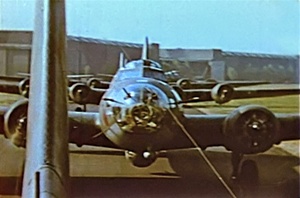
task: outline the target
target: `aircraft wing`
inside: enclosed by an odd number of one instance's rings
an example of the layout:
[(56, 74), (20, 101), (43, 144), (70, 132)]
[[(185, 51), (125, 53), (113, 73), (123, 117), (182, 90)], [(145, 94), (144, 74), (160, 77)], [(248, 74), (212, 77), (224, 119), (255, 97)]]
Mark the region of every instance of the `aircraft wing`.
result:
[(69, 135), (70, 143), (74, 143), (78, 145), (79, 146), (84, 145), (88, 145), (101, 146), (113, 148), (119, 148), (108, 139), (106, 137), (101, 130), (97, 119), (98, 112), (81, 112), (69, 111), (68, 116), (69, 114)]
[(194, 99), (195, 102), (210, 101), (214, 101), (217, 103), (221, 104), (231, 101), (229, 100), (240, 99), (254, 98), (269, 97), (289, 95), (296, 95), (300, 94), (300, 88), (263, 88), (257, 87), (245, 88), (235, 88), (228, 84), (218, 84), (212, 89), (188, 89), (184, 90), (180, 89), (177, 89), (179, 94), (180, 94), (184, 101)]
[[(70, 79), (75, 79), (86, 78), (90, 78), (94, 76), (93, 74), (70, 74), (72, 75), (67, 75), (67, 78)], [(29, 73), (23, 73), (19, 72), (18, 75), (24, 77), (29, 77), (32, 75)]]
[[(23, 77), (16, 76), (0, 76), (0, 92), (6, 93), (17, 94), (21, 95), (27, 98), (29, 94), (29, 90), (30, 86), (29, 84), (30, 80), (30, 74), (23, 73), (19, 73), (20, 76), (22, 76)], [(77, 81), (70, 79), (69, 82), (69, 87), (76, 83), (78, 83), (78, 79)]]
[[(175, 88), (184, 101), (187, 101), (192, 99), (197, 102), (208, 101), (214, 101), (221, 104), (229, 101), (233, 99), (255, 98), (262, 97), (270, 97), (284, 95), (298, 94), (300, 93), (299, 89), (256, 89), (242, 90), (234, 88), (234, 86), (240, 86), (238, 85), (233, 85), (226, 83), (221, 84), (217, 84), (211, 90), (212, 84), (209, 84), (209, 88), (205, 89), (203, 88), (199, 89), (187, 89)], [(102, 81), (96, 78), (89, 78), (85, 83), (70, 79), (69, 82), (69, 93), (70, 99), (76, 103), (81, 104), (99, 104), (100, 99), (109, 87), (110, 83), (105, 81)], [(0, 92), (16, 94), (19, 94), (27, 98), (29, 94), (29, 78), (15, 77), (0, 76)], [(204, 88), (208, 86), (203, 84)], [(76, 77), (81, 76), (82, 75), (76, 75)], [(85, 75), (89, 77), (92, 75)]]
[[(205, 115), (183, 113), (182, 115), (175, 111), (169, 110), (165, 113), (166, 119), (163, 123), (161, 132), (145, 133), (143, 131), (136, 133), (127, 130), (130, 125), (126, 126), (125, 122), (114, 123), (109, 124), (107, 117), (103, 120), (99, 119), (102, 112), (84, 112), (68, 111), (69, 127), (69, 142), (80, 146), (85, 145), (89, 145), (121, 149), (119, 152), (111, 153), (113, 155), (120, 155), (123, 149), (125, 157), (131, 161), (134, 166), (145, 167), (153, 163), (158, 156), (161, 156), (162, 151), (167, 151), (191, 148), (197, 148), (205, 160), (206, 158), (201, 150), (211, 146), (223, 146), (232, 152), (232, 161), (233, 169), (232, 178), (237, 178), (239, 165), (243, 154), (254, 154), (267, 151), (274, 145), (286, 140), (299, 140), (300, 114), (274, 114), (266, 108), (258, 105), (248, 105), (239, 107), (227, 115), (223, 114)], [(8, 108), (0, 108), (0, 131), (14, 144), (18, 146), (25, 146), (27, 111), (28, 102), (25, 100), (20, 100)], [(145, 146), (154, 150), (144, 151)]]
[(228, 83), (235, 87), (247, 86), (260, 85), (266, 84), (270, 84), (270, 82), (266, 81), (227, 81), (222, 83)]
[(7, 81), (5, 80), (10, 81), (20, 81), (25, 78), (21, 77), (15, 76), (0, 76), (0, 80), (3, 81)]
[[(76, 83), (85, 82), (89, 87), (90, 85), (88, 84), (95, 81), (93, 80), (97, 80), (99, 79), (95, 78), (95, 75), (91, 74), (70, 74), (68, 75), (67, 76), (68, 82), (68, 86), (70, 86)], [(6, 79), (17, 80), (21, 80), (25, 78), (30, 78), (31, 74), (29, 73), (18, 73), (19, 76), (15, 77), (5, 76), (0, 76), (0, 80), (2, 79)], [(89, 82), (90, 81), (92, 82)]]
[[(229, 114), (217, 114), (209, 115), (205, 114), (185, 113), (183, 118), (177, 118), (170, 116), (170, 122), (175, 128), (172, 129), (172, 136), (160, 146), (160, 150), (167, 150), (198, 147), (205, 148), (211, 146), (225, 146), (228, 150), (232, 150), (244, 153), (253, 153), (262, 152), (268, 149), (274, 144), (287, 140), (296, 140), (300, 138), (299, 130), (300, 124), (300, 114), (274, 114), (266, 108), (258, 105), (246, 105), (238, 108)], [(107, 138), (101, 128), (102, 124), (99, 119), (99, 112), (84, 112), (68, 111), (69, 123), (69, 135), (70, 143), (74, 143), (80, 146), (85, 145), (103, 146), (113, 148), (120, 148)], [(16, 102), (10, 107), (0, 107), (0, 119), (1, 133), (3, 133), (15, 143), (22, 145), (15, 134), (22, 132), (22, 124), (27, 111), (28, 100), (24, 99)]]
[(95, 75), (98, 77), (103, 77), (112, 79), (114, 76), (115, 75), (109, 74), (105, 74), (99, 73)]
[(102, 97), (106, 91), (106, 89), (92, 88), (83, 83), (76, 83), (71, 86), (70, 86), (68, 90), (69, 94), (69, 99), (78, 104), (83, 104), (81, 105), (90, 104), (99, 104), (100, 101)]
[(211, 146), (225, 146), (228, 150), (232, 150), (244, 153), (252, 153), (263, 152), (268, 149), (274, 144), (276, 144), (286, 140), (296, 140), (300, 138), (299, 130), (300, 124), (300, 118), (299, 114), (274, 114), (264, 108), (257, 106), (251, 106), (245, 107), (240, 107), (228, 115), (185, 115), (186, 121), (184, 124), (185, 129), (202, 149)]
[(25, 97), (28, 97), (29, 91), (29, 80), (28, 78), (14, 77), (0, 76), (0, 92), (15, 94), (19, 94)]
[[(69, 139), (70, 143), (74, 143), (79, 146), (84, 145), (91, 145), (104, 146), (114, 148), (118, 148), (103, 135), (99, 126), (97, 119), (98, 112), (84, 112), (68, 111), (69, 123)], [(28, 99), (21, 99), (13, 104), (9, 107), (4, 106), (0, 106), (0, 133), (12, 141), (12, 143), (18, 146), (25, 146), (26, 128), (27, 124), (23, 122), (27, 119)]]
[[(102, 96), (106, 91), (106, 89), (94, 88), (89, 87), (87, 84), (76, 81), (69, 80), (68, 92), (69, 94), (69, 99), (76, 103), (81, 104), (99, 104), (99, 102)], [(30, 78), (14, 77), (0, 76), (0, 92), (21, 95), (27, 98), (28, 98), (29, 94), (30, 84), (29, 86)]]
[[(252, 153), (263, 152), (272, 145), (287, 140), (296, 140), (300, 138), (299, 130), (300, 126), (300, 114), (273, 114), (268, 110), (259, 106), (252, 106), (242, 107), (236, 110), (232, 113), (228, 115), (224, 114), (206, 115), (185, 114), (185, 118), (181, 124), (185, 128), (180, 128), (174, 133), (177, 133), (171, 141), (165, 145), (162, 149), (170, 150), (184, 148), (191, 148), (195, 147), (191, 141), (185, 133), (186, 131), (201, 148), (205, 148), (211, 146), (224, 146), (229, 150), (240, 150), (244, 153)], [(120, 148), (111, 142), (101, 131), (97, 118), (98, 112), (79, 112), (69, 111), (70, 135), (70, 142), (79, 145), (88, 145), (101, 146), (113, 148)], [(262, 127), (259, 129), (256, 127)]]
[(264, 81), (230, 81), (218, 82), (214, 80), (210, 80), (194, 81), (190, 81), (192, 80), (185, 78), (181, 78), (183, 79), (180, 79), (175, 82), (170, 82), (168, 83), (172, 86), (177, 86), (183, 89), (211, 89), (217, 85), (220, 84), (227, 84), (233, 87), (239, 87), (248, 86), (259, 85), (270, 84), (270, 82)]

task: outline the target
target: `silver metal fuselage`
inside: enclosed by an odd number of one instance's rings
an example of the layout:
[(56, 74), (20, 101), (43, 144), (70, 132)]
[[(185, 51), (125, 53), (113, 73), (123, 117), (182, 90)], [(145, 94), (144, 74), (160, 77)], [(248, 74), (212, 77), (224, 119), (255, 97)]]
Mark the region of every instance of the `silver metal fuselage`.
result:
[(149, 60), (137, 60), (129, 63), (119, 70), (113, 80), (109, 88), (102, 98), (99, 108), (101, 128), (107, 138), (117, 145), (124, 149), (139, 152), (160, 150), (171, 141), (172, 137), (172, 120), (169, 115), (171, 110), (178, 109), (177, 103), (180, 99), (176, 91), (168, 84), (164, 80), (164, 76), (159, 67), (159, 64)]

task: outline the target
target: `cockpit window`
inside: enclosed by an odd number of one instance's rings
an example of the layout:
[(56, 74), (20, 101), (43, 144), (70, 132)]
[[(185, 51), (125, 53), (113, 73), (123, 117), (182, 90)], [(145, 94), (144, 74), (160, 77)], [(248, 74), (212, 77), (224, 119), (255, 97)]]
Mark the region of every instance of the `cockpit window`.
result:
[(150, 78), (158, 80), (165, 82), (167, 82), (167, 79), (161, 68), (160, 64), (157, 63), (157, 62), (150, 60), (135, 60), (137, 61), (132, 61), (126, 64), (124, 67), (120, 68), (120, 69), (117, 74), (118, 78), (117, 80), (122, 80), (128, 78), (139, 77), (143, 77)]
[(143, 60), (143, 63), (144, 67), (151, 67), (152, 68), (161, 70), (162, 69), (161, 65), (154, 61), (150, 60)]
[(146, 67), (150, 67), (152, 68), (162, 70), (161, 65), (154, 61), (150, 60), (134, 60), (136, 61), (132, 61), (128, 63), (122, 68), (120, 69), (132, 69)]
[(165, 82), (167, 81), (165, 74), (164, 75), (163, 71), (150, 68), (144, 68), (143, 74), (143, 78), (144, 77), (150, 78), (158, 80)]

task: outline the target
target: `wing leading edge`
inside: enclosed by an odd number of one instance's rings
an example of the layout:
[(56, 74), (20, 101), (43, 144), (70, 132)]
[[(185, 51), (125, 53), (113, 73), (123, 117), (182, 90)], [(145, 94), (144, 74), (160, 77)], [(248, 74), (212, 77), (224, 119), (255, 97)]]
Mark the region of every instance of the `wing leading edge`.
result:
[[(180, 123), (188, 132), (201, 148), (205, 148), (211, 146), (224, 146), (230, 150), (240, 149), (236, 145), (240, 141), (249, 142), (249, 148), (245, 153), (259, 152), (266, 150), (259, 148), (260, 144), (267, 142), (271, 145), (287, 140), (296, 140), (300, 138), (299, 130), (300, 124), (300, 114), (274, 114), (265, 107), (256, 105), (246, 105), (238, 108), (229, 114), (214, 114), (210, 115), (205, 114), (201, 115), (197, 114), (185, 114), (179, 119)], [(121, 148), (108, 140), (101, 128), (104, 124), (99, 119), (99, 112), (84, 112), (68, 111), (69, 123), (69, 130), (70, 142), (79, 145), (87, 145), (102, 146), (116, 148)], [(23, 116), (27, 114), (27, 102), (18, 102), (10, 107), (4, 107), (0, 108), (0, 123), (2, 131), (6, 130), (5, 134), (8, 138), (13, 136), (19, 128), (20, 124), (19, 122)], [(193, 147), (191, 143), (177, 126), (175, 126), (173, 132), (172, 138), (162, 146), (161, 150), (168, 149), (172, 149), (189, 148)], [(250, 151), (252, 147), (254, 150)], [(242, 137), (239, 135), (245, 135)]]
[(298, 88), (293, 88), (289, 89), (283, 88), (261, 88), (257, 87), (249, 89), (250, 88), (243, 88), (237, 89), (232, 86), (229, 84), (218, 84), (212, 89), (198, 89), (180, 90), (178, 91), (183, 99), (184, 100), (189, 100), (193, 99), (198, 102), (210, 101), (214, 101), (217, 103), (222, 104), (228, 102), (232, 100), (239, 99), (257, 98), (270, 97), (290, 95), (299, 95), (300, 93), (300, 89)]

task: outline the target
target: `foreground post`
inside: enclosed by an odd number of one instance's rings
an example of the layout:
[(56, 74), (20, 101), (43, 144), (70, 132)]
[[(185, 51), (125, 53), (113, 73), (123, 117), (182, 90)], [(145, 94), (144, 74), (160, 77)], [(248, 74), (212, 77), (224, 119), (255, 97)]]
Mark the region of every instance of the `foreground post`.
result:
[(26, 155), (25, 170), (23, 182), (22, 197), (67, 197), (69, 172), (68, 137), (67, 100), (66, 67), (65, 52), (66, 45), (65, 14), (65, 5), (64, 0), (37, 0), (36, 5), (35, 27), (34, 29), (32, 50), (30, 88), (28, 116)]

